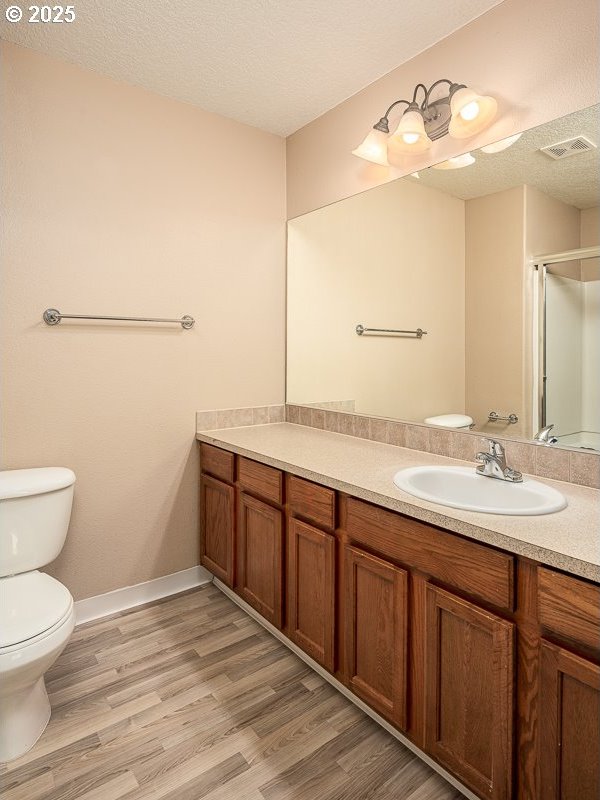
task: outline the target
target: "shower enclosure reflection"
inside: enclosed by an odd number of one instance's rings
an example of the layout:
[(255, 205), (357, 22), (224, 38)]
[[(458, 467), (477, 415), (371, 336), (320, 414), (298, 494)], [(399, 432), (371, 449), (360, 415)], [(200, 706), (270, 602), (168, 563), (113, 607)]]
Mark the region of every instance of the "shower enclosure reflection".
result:
[(543, 377), (541, 416), (541, 425), (554, 424), (552, 432), (558, 439), (560, 444), (589, 449), (600, 450), (600, 321), (600, 258), (548, 265), (544, 269), (544, 324), (542, 329)]

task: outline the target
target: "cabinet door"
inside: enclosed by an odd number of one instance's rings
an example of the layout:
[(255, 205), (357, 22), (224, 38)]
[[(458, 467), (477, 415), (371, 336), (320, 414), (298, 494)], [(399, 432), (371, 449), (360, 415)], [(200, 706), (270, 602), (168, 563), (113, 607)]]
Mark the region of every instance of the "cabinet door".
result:
[(251, 605), (266, 619), (277, 627), (281, 629), (282, 615), (282, 581), (283, 535), (282, 512), (242, 492), (239, 497), (237, 552), (237, 590), (241, 597)]
[(200, 480), (201, 562), (218, 578), (232, 588), (234, 580), (234, 488), (206, 475), (202, 475)]
[(540, 768), (541, 796), (546, 800), (597, 800), (600, 795), (600, 667), (563, 649), (543, 640), (541, 650), (540, 699)]
[(335, 541), (334, 537), (294, 518), (290, 518), (288, 533), (288, 610), (290, 637), (309, 655), (330, 671), (334, 670), (335, 572)]
[(425, 693), (426, 717), (426, 750), (482, 797), (505, 800), (511, 797), (511, 774), (513, 737), (514, 625), (476, 606), (432, 585), (427, 586), (427, 623)]
[(407, 571), (348, 545), (345, 549), (345, 642), (347, 675), (351, 689), (376, 710), (389, 718), (402, 729), (406, 729), (407, 600)]

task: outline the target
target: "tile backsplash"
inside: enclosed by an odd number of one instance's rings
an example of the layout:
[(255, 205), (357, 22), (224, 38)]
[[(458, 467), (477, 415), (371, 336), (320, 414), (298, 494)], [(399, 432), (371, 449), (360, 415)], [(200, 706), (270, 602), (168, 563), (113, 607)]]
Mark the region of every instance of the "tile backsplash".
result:
[(264, 424), (285, 422), (285, 405), (276, 405), (222, 409), (205, 410), (196, 412), (196, 431), (205, 431)]
[[(401, 422), (340, 411), (289, 404), (285, 407), (285, 418), (288, 422), (437, 454), (463, 460), (474, 461), (476, 453), (484, 448), (483, 435), (477, 432), (457, 431), (416, 424)], [(525, 473), (556, 480), (565, 481), (600, 489), (600, 454), (582, 451), (562, 449), (496, 437), (504, 445), (509, 465)]]
[[(206, 431), (265, 424), (287, 422), (427, 452), (462, 460), (474, 461), (477, 452), (485, 447), (484, 436), (478, 432), (457, 431), (357, 414), (348, 411), (291, 404), (197, 411), (196, 416), (196, 431)], [(600, 489), (600, 454), (589, 452), (548, 447), (526, 442), (494, 437), (504, 445), (509, 465), (525, 473)]]

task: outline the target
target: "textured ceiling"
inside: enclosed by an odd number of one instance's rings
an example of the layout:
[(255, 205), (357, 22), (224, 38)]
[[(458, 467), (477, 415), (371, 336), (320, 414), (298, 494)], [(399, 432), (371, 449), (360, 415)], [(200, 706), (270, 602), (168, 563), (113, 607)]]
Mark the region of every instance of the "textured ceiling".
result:
[(43, 52), (280, 135), (288, 135), (412, 57), (496, 5), (500, 0), (383, 0), (180, 0), (166, 3), (155, 0), (74, 0), (76, 19), (72, 24), (10, 24), (2, 17), (0, 32), (2, 38)]
[(519, 185), (528, 184), (565, 203), (581, 209), (597, 206), (600, 201), (600, 152), (598, 148), (560, 160), (553, 160), (538, 149), (583, 134), (600, 148), (600, 106), (594, 106), (525, 132), (517, 142), (506, 150), (496, 154), (490, 154), (474, 151), (476, 163), (465, 168), (449, 171), (441, 171), (430, 168), (419, 173), (419, 183), (437, 188), (464, 200), (504, 190)]

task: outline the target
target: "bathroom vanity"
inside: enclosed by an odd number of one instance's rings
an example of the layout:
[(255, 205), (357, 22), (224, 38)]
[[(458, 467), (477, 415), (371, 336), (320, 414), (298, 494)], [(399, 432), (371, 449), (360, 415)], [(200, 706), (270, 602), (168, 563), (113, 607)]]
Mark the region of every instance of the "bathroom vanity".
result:
[(226, 587), (385, 720), (406, 739), (481, 798), (563, 800), (596, 798), (600, 784), (600, 574), (594, 521), (598, 491), (560, 483), (570, 504), (564, 511), (543, 517), (506, 517), (462, 512), (411, 498), (393, 486), (391, 477), (399, 467), (449, 459), (283, 423), (199, 434), (201, 457), (201, 561)]

